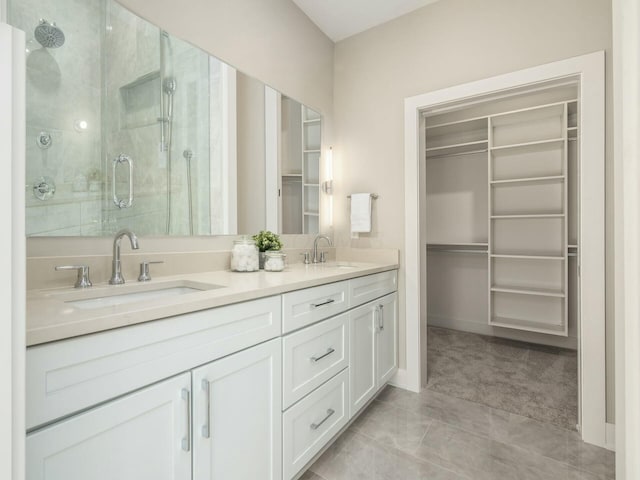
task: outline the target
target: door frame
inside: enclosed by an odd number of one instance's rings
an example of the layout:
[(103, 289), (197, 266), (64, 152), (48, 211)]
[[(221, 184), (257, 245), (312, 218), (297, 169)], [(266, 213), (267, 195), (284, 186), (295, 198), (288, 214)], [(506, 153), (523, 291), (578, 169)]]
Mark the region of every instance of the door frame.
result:
[(418, 392), (426, 384), (427, 330), (426, 273), (426, 224), (424, 217), (426, 198), (423, 186), (426, 178), (423, 165), (424, 137), (422, 133), (422, 112), (435, 106), (566, 77), (578, 77), (580, 85), (580, 109), (582, 134), (579, 139), (580, 156), (580, 246), (578, 258), (581, 274), (580, 317), (578, 346), (579, 356), (581, 433), (584, 441), (604, 447), (606, 443), (605, 291), (605, 185), (604, 181), (605, 161), (605, 71), (604, 52), (600, 51), (407, 98), (405, 102), (405, 254), (406, 363), (405, 387)]
[(622, 480), (640, 478), (640, 458), (637, 454), (640, 448), (640, 373), (637, 368), (640, 363), (640, 327), (638, 320), (640, 313), (640, 299), (637, 292), (640, 287), (640, 256), (638, 252), (640, 241), (640, 196), (637, 191), (640, 180), (640, 140), (637, 135), (640, 124), (640, 43), (638, 35), (640, 24), (640, 6), (636, 0), (613, 0), (614, 129), (615, 241), (615, 350), (616, 477)]
[(25, 359), (26, 277), (25, 198), (25, 89), (25, 34), (3, 22), (6, 14), (6, 2), (0, 2), (0, 97), (0, 159), (5, 167), (5, 175), (0, 177), (0, 217), (11, 232), (1, 238), (0, 257), (3, 273), (0, 282), (0, 301), (2, 316), (0, 323), (0, 478), (19, 480), (24, 479), (25, 409)]

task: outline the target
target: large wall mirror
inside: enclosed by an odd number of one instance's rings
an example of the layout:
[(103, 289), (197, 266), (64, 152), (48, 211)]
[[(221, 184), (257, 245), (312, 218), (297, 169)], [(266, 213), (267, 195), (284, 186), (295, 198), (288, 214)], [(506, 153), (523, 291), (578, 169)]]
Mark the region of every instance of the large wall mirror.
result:
[(26, 220), (28, 236), (109, 236), (125, 226), (144, 236), (250, 234), (266, 228), (285, 234), (318, 233), (319, 227), (322, 117), (319, 113), (240, 72), (198, 48), (171, 35), (111, 0), (75, 1), (9, 0), (9, 22), (27, 33), (27, 73)]

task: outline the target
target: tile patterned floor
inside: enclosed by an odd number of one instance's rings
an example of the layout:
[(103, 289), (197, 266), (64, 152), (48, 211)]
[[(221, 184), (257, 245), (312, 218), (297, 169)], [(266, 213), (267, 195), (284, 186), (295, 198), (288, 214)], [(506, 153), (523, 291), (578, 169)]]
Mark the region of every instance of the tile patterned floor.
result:
[[(583, 443), (575, 431), (534, 419), (541, 410), (571, 408), (568, 402), (571, 391), (537, 396), (538, 389), (526, 390), (518, 382), (528, 373), (539, 382), (540, 389), (552, 387), (554, 381), (569, 382), (575, 358), (566, 352), (528, 346), (526, 353), (522, 351), (523, 344), (456, 335), (442, 329), (429, 330), (429, 349), (444, 351), (455, 350), (454, 360), (462, 358), (479, 367), (470, 368), (462, 375), (447, 371), (436, 374), (433, 385), (418, 394), (388, 386), (350, 427), (310, 468), (302, 480), (613, 480), (615, 459), (612, 452)], [(478, 386), (476, 375), (482, 375), (481, 362), (487, 362), (506, 378), (502, 383), (497, 380), (471, 401), (467, 390)], [(531, 394), (535, 400), (526, 402), (527, 408), (518, 410), (518, 402), (497, 399), (501, 393), (513, 393), (504, 386), (511, 381), (517, 382), (516, 399), (527, 399), (526, 395)], [(560, 424), (568, 423), (570, 413), (565, 411), (548, 416)], [(442, 394), (445, 375), (453, 376), (458, 384)], [(535, 409), (535, 402), (544, 400), (540, 409)], [(492, 388), (497, 389), (492, 396), (488, 393)]]
[(429, 378), (428, 389), (455, 397), (472, 401), (573, 430), (577, 422), (577, 357), (575, 351), (526, 343), (434, 327), (428, 327), (428, 360)]
[(614, 480), (614, 453), (583, 443), (575, 432), (491, 407), (446, 395), (428, 389), (418, 394), (388, 386), (381, 394), (336, 442), (316, 461), (301, 479), (306, 480)]

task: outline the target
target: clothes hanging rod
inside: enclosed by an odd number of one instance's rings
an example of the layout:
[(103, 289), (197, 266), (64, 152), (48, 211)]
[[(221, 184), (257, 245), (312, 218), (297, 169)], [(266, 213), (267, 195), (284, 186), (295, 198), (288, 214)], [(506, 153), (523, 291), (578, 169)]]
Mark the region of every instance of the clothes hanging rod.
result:
[[(480, 248), (476, 249), (457, 249), (447, 248), (429, 247), (428, 245), (427, 250), (429, 252), (456, 253), (473, 254), (481, 254), (485, 255), (488, 254), (488, 250)], [(566, 255), (569, 257), (577, 257), (577, 252), (570, 252)], [(575, 249), (575, 247), (569, 247), (569, 249)]]
[(471, 249), (455, 249), (435, 248), (427, 248), (428, 251), (433, 252), (456, 253), (462, 253), (481, 254), (485, 255), (489, 252), (487, 250), (483, 250), (479, 249), (475, 250)]
[[(379, 197), (379, 195), (374, 193), (371, 193), (370, 196), (372, 199), (378, 199)], [(351, 195), (347, 195), (347, 199), (348, 197), (349, 199), (353, 196)]]
[(451, 153), (447, 154), (443, 154), (428, 156), (425, 158), (430, 159), (448, 157), (458, 156), (462, 156), (481, 153), (486, 153), (489, 151), (486, 149), (483, 149), (479, 150), (475, 150), (467, 152)]

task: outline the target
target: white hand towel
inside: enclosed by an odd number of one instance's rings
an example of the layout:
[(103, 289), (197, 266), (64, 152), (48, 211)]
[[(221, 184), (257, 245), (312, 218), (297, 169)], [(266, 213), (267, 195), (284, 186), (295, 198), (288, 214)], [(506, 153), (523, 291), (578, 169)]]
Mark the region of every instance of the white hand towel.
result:
[(364, 232), (371, 232), (371, 193), (356, 193), (351, 195), (351, 233)]

